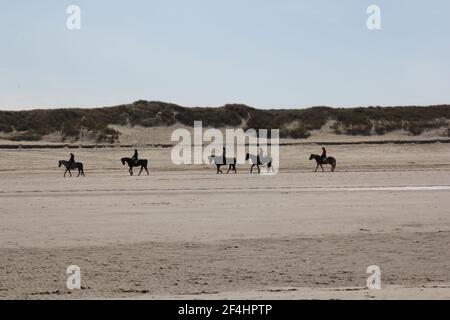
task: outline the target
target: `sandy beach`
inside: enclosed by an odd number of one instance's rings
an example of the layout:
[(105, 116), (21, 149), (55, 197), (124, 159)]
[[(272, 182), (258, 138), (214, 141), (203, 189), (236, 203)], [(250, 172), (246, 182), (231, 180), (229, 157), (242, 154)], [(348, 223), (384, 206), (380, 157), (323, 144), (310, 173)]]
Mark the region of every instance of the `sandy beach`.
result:
[[(177, 166), (170, 162), (170, 148), (148, 148), (140, 150), (141, 157), (150, 159), (150, 176), (130, 176), (118, 159), (132, 154), (132, 150), (123, 148), (0, 150), (0, 299), (77, 299), (81, 298), (190, 299), (450, 299), (450, 143), (412, 144), (337, 145), (328, 147), (329, 154), (337, 158), (337, 172), (314, 173), (315, 164), (308, 161), (309, 153), (319, 153), (321, 146), (311, 145), (282, 146), (280, 150), (280, 172), (275, 176), (249, 175), (249, 165), (238, 165), (238, 174), (216, 175), (215, 168), (207, 165)], [(57, 160), (66, 159), (71, 151), (85, 164), (86, 178), (63, 178), (63, 170), (57, 167)], [(79, 265), (82, 275), (82, 290), (66, 289), (66, 267), (73, 264)], [(368, 290), (366, 268), (377, 264), (381, 270), (382, 290)]]

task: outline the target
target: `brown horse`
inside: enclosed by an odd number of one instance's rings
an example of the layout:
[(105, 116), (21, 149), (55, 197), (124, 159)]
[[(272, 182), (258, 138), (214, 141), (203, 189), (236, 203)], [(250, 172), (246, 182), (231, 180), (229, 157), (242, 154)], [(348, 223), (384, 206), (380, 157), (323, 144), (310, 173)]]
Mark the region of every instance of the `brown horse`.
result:
[(332, 157), (327, 157), (323, 162), (321, 156), (316, 154), (311, 154), (309, 160), (313, 160), (314, 159), (316, 161), (317, 165), (315, 172), (317, 172), (319, 166), (321, 167), (323, 172), (324, 172), (323, 164), (329, 164), (332, 166), (331, 171), (334, 172), (336, 167), (336, 159)]

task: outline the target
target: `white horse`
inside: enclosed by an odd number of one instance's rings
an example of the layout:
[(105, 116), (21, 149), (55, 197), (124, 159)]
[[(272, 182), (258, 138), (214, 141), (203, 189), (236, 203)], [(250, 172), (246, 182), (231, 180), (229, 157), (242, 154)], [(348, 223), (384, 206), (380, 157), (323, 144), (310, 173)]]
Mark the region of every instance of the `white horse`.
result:
[(209, 162), (210, 164), (215, 163), (217, 168), (217, 170), (216, 174), (221, 173), (223, 173), (221, 169), (219, 168), (223, 165), (229, 165), (229, 170), (228, 168), (227, 175), (231, 169), (232, 171), (233, 169), (234, 173), (237, 173), (236, 168), (236, 158), (226, 158), (225, 161), (227, 163), (223, 163), (223, 156), (218, 156), (210, 155), (212, 156), (208, 156)]
[(260, 165), (267, 165), (268, 169), (269, 172), (270, 168), (273, 172), (274, 170), (272, 164), (272, 157), (268, 156), (262, 157), (258, 157), (258, 156), (247, 153), (246, 156), (246, 160), (247, 162), (250, 158), (252, 164), (251, 168), (250, 173), (252, 173), (253, 168), (256, 164), (258, 171), (259, 174), (260, 172)]

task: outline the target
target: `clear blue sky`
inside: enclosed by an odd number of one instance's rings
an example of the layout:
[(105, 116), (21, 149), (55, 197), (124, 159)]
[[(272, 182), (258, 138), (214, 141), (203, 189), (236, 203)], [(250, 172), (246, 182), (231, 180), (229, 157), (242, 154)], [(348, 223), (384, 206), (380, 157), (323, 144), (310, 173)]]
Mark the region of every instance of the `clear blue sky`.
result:
[[(132, 0), (128, 1), (82, 0), (75, 1), (51, 0), (27, 1), (1, 1), (0, 8), (0, 108), (10, 110), (51, 107), (82, 107), (105, 106), (131, 102), (139, 99), (167, 101), (187, 106), (218, 106), (227, 103), (244, 103), (255, 107), (292, 108), (316, 105), (343, 106), (389, 105), (421, 105), (450, 103), (450, 0), (311, 0), (307, 1), (295, 0)], [(366, 10), (369, 4), (378, 4), (382, 11), (382, 31), (369, 31), (366, 27)], [(71, 4), (80, 5), (82, 12), (82, 29), (70, 32), (66, 27), (66, 7)]]

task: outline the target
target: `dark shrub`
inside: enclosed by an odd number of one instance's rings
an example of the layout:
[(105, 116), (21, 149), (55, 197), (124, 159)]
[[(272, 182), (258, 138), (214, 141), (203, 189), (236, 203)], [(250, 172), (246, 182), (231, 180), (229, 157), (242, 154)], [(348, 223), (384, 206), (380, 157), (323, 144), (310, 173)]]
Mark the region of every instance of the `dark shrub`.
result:
[(302, 126), (300, 126), (294, 129), (284, 129), (281, 131), (280, 132), (280, 136), (285, 137), (283, 138), (302, 139), (306, 139), (310, 137), (311, 135), (311, 133)]
[(0, 123), (0, 132), (7, 133), (11, 133), (13, 131), (13, 127), (11, 125)]
[(43, 138), (40, 135), (31, 133), (23, 133), (14, 136), (9, 139), (12, 141), (39, 141)]

